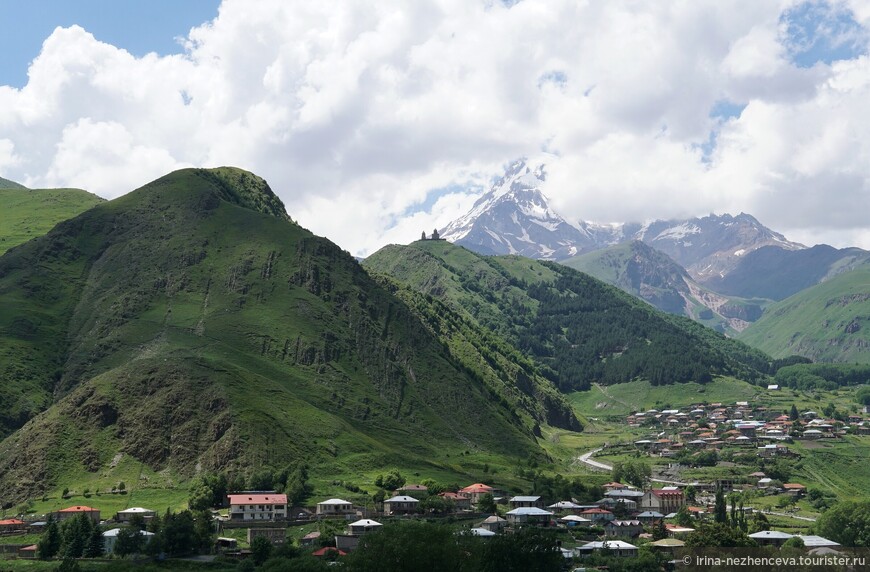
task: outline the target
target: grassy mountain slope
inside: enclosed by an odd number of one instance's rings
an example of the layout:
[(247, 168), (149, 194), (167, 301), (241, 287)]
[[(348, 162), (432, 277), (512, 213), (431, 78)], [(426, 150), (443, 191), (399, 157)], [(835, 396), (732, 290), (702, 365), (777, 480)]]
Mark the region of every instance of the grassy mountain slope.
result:
[(624, 292), (562, 265), (512, 256), (486, 257), (442, 241), (419, 241), (407, 246), (392, 245), (381, 249), (363, 262), (370, 271), (389, 275), (403, 284), (441, 301), (478, 324), (493, 331), (513, 344), (538, 363), (541, 371), (563, 391), (588, 388), (592, 382), (613, 383), (642, 378), (657, 384), (694, 380), (704, 381), (719, 373), (733, 373), (750, 379), (758, 377), (767, 367), (768, 357), (687, 319), (661, 313)]
[(0, 177), (0, 190), (11, 189), (18, 189), (23, 190), (27, 188), (25, 186), (10, 180)]
[(2, 179), (0, 185), (0, 256), (9, 249), (35, 237), (43, 235), (59, 222), (73, 217), (103, 201), (100, 197), (78, 189), (39, 189), (31, 190), (6, 180)]
[(777, 357), (782, 357), (793, 354), (801, 355), (817, 361), (870, 363), (870, 265), (864, 265), (856, 269), (836, 276), (816, 286), (807, 289), (769, 307), (762, 318), (742, 333), (740, 339)]
[(670, 313), (689, 317), (709, 327), (731, 334), (738, 332), (759, 317), (767, 300), (748, 300), (720, 295), (700, 285), (692, 279), (684, 269), (666, 255), (640, 241), (631, 241), (560, 261), (561, 263), (613, 285), (648, 302), (660, 310)]
[(457, 449), (522, 458), (537, 453), (529, 421), (518, 414), (511, 400), (462, 368), (403, 302), (369, 277), (349, 254), (289, 221), (280, 202), (259, 177), (237, 170), (187, 170), (172, 173), (114, 201), (102, 204), (0, 257), (0, 362), (2, 429), (8, 436), (0, 445), (0, 501), (16, 500), (53, 487), (61, 478), (105, 472), (120, 453), (134, 458), (153, 470), (169, 470), (184, 475), (201, 469), (245, 470), (268, 463), (277, 468), (301, 457), (322, 471), (339, 462), (368, 467), (404, 462), (443, 463)]

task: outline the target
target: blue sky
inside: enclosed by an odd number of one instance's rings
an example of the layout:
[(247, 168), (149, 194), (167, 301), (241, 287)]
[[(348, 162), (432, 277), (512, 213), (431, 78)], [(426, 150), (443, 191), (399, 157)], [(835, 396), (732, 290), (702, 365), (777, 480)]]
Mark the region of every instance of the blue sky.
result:
[(175, 38), (186, 36), (190, 29), (214, 18), (218, 13), (219, 0), (0, 0), (0, 21), (3, 31), (3, 46), (0, 52), (0, 84), (21, 87), (27, 82), (27, 66), (39, 53), (43, 42), (57, 26), (67, 27), (76, 24), (91, 32), (97, 39), (128, 51), (137, 57), (153, 51), (163, 55), (184, 51)]
[[(870, 60), (867, 56), (870, 0), (703, 0), (639, 3), (629, 0), (229, 0), (0, 0), (0, 23), (4, 31), (0, 62), (0, 175), (34, 188), (74, 185), (112, 199), (179, 167), (236, 165), (266, 177), (298, 222), (361, 257), (390, 242), (406, 242), (464, 215), (505, 165), (522, 156), (548, 163), (545, 189), (554, 209), (570, 221), (618, 222), (745, 212), (797, 242), (870, 247), (870, 161)], [(177, 39), (195, 40), (187, 52)]]

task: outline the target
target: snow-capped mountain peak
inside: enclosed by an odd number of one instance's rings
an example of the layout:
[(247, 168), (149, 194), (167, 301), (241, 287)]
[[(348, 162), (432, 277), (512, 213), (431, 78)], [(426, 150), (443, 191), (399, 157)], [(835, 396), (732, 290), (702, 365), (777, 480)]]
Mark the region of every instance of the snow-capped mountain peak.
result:
[(570, 224), (550, 207), (549, 202), (541, 189), (546, 179), (545, 165), (541, 164), (532, 167), (524, 160), (518, 160), (510, 165), (503, 176), (494, 182), (490, 190), (478, 199), (468, 213), (450, 223), (439, 235), (443, 238), (468, 247), (473, 250), (490, 254), (518, 254), (535, 258), (558, 259), (576, 254), (582, 246), (591, 242), (587, 234)]

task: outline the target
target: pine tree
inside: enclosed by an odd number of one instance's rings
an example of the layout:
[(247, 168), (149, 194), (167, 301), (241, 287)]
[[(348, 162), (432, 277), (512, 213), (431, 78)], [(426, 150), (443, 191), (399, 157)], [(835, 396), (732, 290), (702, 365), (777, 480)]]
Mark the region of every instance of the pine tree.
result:
[(714, 521), (717, 523), (728, 524), (728, 517), (726, 503), (724, 496), (724, 493), (720, 485), (717, 489), (715, 497), (714, 514)]
[(38, 544), (38, 554), (40, 559), (51, 559), (57, 555), (61, 546), (62, 540), (59, 527), (53, 516), (49, 516), (48, 522), (44, 533)]
[(84, 556), (88, 558), (98, 558), (104, 555), (104, 540), (102, 534), (102, 532), (98, 526), (94, 526), (88, 543), (85, 550)]
[(798, 420), (799, 416), (799, 414), (795, 404), (792, 404), (791, 407), (789, 415), (790, 420), (794, 421)]

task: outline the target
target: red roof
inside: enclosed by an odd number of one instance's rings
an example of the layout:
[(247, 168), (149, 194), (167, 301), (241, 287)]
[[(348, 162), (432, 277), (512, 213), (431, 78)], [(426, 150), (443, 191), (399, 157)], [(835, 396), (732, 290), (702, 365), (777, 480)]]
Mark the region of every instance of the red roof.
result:
[(460, 490), (459, 492), (464, 493), (491, 493), (493, 490), (493, 488), (487, 485), (481, 483), (477, 483), (468, 486)]
[(23, 521), (16, 519), (7, 519), (5, 520), (0, 520), (0, 526), (26, 525), (24, 524), (27, 524)]
[(337, 552), (338, 556), (345, 556), (348, 554), (341, 550), (334, 547), (324, 547), (313, 552), (312, 551), (312, 556), (321, 557), (325, 556), (328, 552)]
[(580, 514), (612, 514), (610, 511), (598, 508), (591, 508), (593, 509), (588, 509), (581, 512)]
[(233, 495), (228, 495), (231, 505), (259, 504), (263, 505), (270, 504), (287, 504), (287, 494), (235, 494)]
[(655, 495), (659, 497), (675, 497), (679, 496), (680, 498), (683, 494), (682, 491), (674, 490), (652, 489), (651, 492)]
[(457, 500), (468, 501), (467, 497), (465, 497), (457, 493), (451, 492), (443, 492), (438, 495), (439, 496), (446, 499)]
[(37, 545), (35, 544), (31, 545), (20, 548), (19, 551), (34, 551), (34, 553), (37, 549)]
[(90, 507), (84, 506), (75, 506), (69, 507), (56, 512), (66, 513), (81, 512), (99, 512), (99, 509), (95, 509)]
[(804, 489), (806, 488), (804, 485), (796, 483), (785, 483), (787, 484), (783, 484), (783, 488), (787, 490), (791, 489), (794, 490)]

